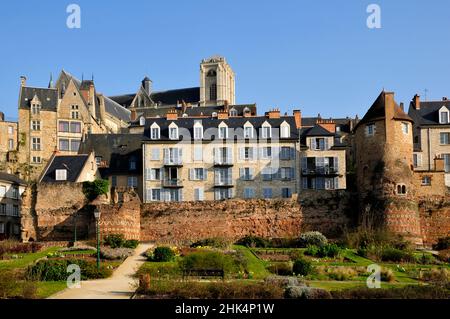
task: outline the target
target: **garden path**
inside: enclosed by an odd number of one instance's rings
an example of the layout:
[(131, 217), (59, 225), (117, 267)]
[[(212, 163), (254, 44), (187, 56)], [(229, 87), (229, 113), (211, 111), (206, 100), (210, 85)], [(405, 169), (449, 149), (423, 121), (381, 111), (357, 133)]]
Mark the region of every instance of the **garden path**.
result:
[(49, 299), (130, 299), (136, 290), (138, 283), (138, 279), (132, 277), (146, 260), (141, 254), (153, 246), (152, 244), (140, 244), (136, 249), (134, 255), (129, 257), (116, 269), (111, 277), (106, 279), (83, 281), (81, 283), (81, 288), (68, 288), (49, 297)]

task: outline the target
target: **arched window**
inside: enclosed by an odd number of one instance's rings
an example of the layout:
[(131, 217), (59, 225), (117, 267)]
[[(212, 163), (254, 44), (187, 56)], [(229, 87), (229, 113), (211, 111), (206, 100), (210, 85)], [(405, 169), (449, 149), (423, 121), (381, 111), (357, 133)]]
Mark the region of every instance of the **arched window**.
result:
[(230, 110), (230, 116), (238, 116), (238, 114), (237, 110), (233, 108), (233, 109)]
[(398, 184), (397, 187), (397, 195), (405, 195), (407, 194), (407, 190), (406, 185), (402, 184)]
[(215, 83), (210, 86), (210, 100), (212, 101), (217, 99), (217, 85)]
[(215, 77), (217, 74), (215, 70), (209, 70), (207, 74), (207, 77)]

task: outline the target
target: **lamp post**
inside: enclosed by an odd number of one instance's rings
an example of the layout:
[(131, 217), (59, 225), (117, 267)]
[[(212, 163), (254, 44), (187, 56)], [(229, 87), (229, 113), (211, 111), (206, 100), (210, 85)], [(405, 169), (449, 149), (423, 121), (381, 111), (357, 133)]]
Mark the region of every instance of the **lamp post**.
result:
[(100, 266), (100, 238), (99, 223), (100, 215), (101, 215), (100, 211), (96, 208), (94, 211), (94, 215), (96, 222), (96, 228), (97, 246), (97, 269), (99, 272)]
[(74, 217), (74, 246), (76, 246), (77, 238), (77, 215), (75, 212)]

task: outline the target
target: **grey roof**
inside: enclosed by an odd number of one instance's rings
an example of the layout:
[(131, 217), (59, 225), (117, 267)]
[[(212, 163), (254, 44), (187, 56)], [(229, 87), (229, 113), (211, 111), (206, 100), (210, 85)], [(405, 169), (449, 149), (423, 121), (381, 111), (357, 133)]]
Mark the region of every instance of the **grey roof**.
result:
[(9, 182), (13, 184), (25, 185), (27, 183), (18, 177), (14, 175), (2, 172), (0, 172), (0, 180), (2, 181)]
[(131, 173), (128, 164), (130, 158), (134, 157), (136, 160), (136, 170), (134, 173), (138, 174), (141, 172), (142, 162), (142, 142), (143, 136), (139, 134), (89, 134), (85, 140), (80, 145), (79, 153), (87, 153), (94, 152), (96, 157), (101, 157), (102, 161), (106, 161), (109, 167), (105, 168), (99, 168), (100, 173), (104, 177), (114, 173), (117, 174), (123, 173), (124, 174)]
[(425, 101), (420, 103), (420, 109), (416, 111), (415, 107), (414, 102), (411, 102), (408, 113), (410, 117), (414, 120), (415, 124), (420, 126), (431, 125), (449, 125), (447, 124), (439, 124), (439, 110), (442, 106), (446, 106), (450, 111), (450, 103), (449, 99), (444, 101)]
[[(194, 87), (192, 88), (188, 88), (176, 89), (151, 93), (150, 97), (152, 101), (158, 104), (165, 105), (176, 105), (178, 100), (180, 104), (182, 100), (186, 103), (198, 103), (200, 100), (200, 87)], [(114, 96), (109, 97), (119, 104), (127, 108), (130, 106), (136, 95), (135, 93), (133, 94), (129, 94)]]
[(127, 109), (123, 107), (109, 98), (105, 96), (104, 95), (105, 107), (105, 111), (114, 117), (118, 118), (126, 122), (130, 121), (131, 112)]
[(36, 95), (39, 99), (41, 103), (41, 109), (46, 110), (56, 111), (57, 106), (58, 102), (58, 90), (51, 88), (42, 88), (26, 87), (22, 87), (21, 90), (20, 95), (19, 108), (25, 109), (29, 109), (31, 105), (31, 101), (34, 97)]
[[(41, 178), (41, 182), (49, 183), (62, 182), (76, 182), (77, 179), (81, 172), (84, 167), (89, 155), (83, 154), (79, 155), (58, 155), (54, 157), (48, 165), (43, 177)], [(67, 181), (56, 181), (56, 169), (67, 169)]]
[(302, 137), (321, 136), (335, 136), (335, 133), (333, 133), (327, 130), (323, 127), (319, 125), (315, 125), (315, 126), (308, 128), (302, 128), (300, 134)]
[[(210, 128), (217, 128), (223, 122), (230, 128), (238, 129), (239, 128), (243, 131), (244, 124), (249, 121), (256, 130), (256, 134), (254, 138), (258, 137), (263, 123), (267, 121), (273, 128), (279, 128), (281, 124), (285, 121), (290, 125), (291, 130), (289, 139), (298, 140), (298, 130), (296, 127), (295, 118), (292, 116), (283, 116), (277, 119), (270, 119), (264, 116), (259, 116), (255, 117), (231, 117), (227, 119), (210, 118), (179, 118), (176, 120), (166, 120), (166, 118), (160, 118), (146, 119), (145, 130), (144, 134), (148, 141), (150, 138), (150, 126), (155, 122), (160, 128), (160, 140), (170, 140), (168, 129), (169, 125), (174, 122), (180, 128), (184, 128), (190, 131), (190, 136), (193, 136), (193, 129), (195, 122), (200, 121), (203, 127), (204, 132)], [(212, 135), (210, 139), (213, 139)]]

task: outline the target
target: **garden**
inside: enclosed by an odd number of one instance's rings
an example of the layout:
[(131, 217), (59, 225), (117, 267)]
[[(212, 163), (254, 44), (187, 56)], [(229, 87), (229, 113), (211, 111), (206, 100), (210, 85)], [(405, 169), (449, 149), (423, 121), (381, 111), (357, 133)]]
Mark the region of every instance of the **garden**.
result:
[[(139, 278), (138, 298), (223, 298), (278, 299), (282, 298), (305, 299), (328, 298), (342, 299), (367, 298), (450, 298), (450, 289), (449, 238), (442, 238), (432, 251), (415, 250), (402, 238), (379, 231), (358, 230), (338, 240), (329, 240), (319, 232), (305, 232), (297, 238), (269, 239), (252, 236), (247, 236), (233, 243), (220, 238), (211, 238), (183, 246), (157, 246), (146, 253), (147, 261), (136, 274)], [(368, 278), (379, 279), (379, 289), (370, 289), (368, 286)]]
[(133, 254), (139, 242), (132, 240), (125, 240), (121, 235), (110, 235), (103, 239), (100, 249), (100, 266), (97, 270), (97, 252), (94, 242), (77, 243), (75, 247), (44, 247), (38, 243), (22, 243), (10, 240), (0, 241), (0, 298), (24, 299), (46, 298), (66, 288), (68, 278), (73, 272), (68, 265), (75, 265), (79, 267), (81, 280), (108, 278), (116, 268), (122, 263), (124, 259)]

